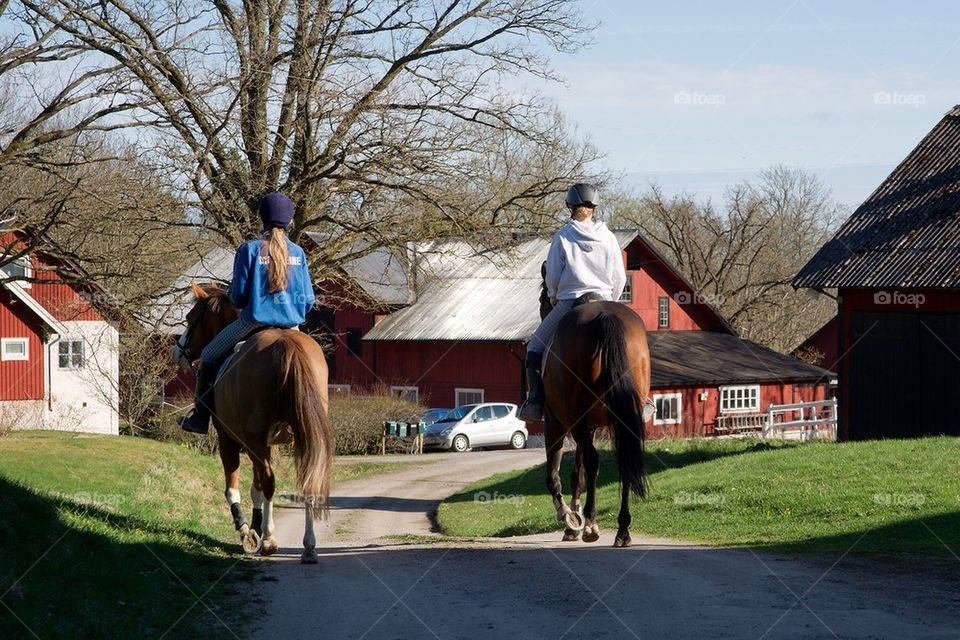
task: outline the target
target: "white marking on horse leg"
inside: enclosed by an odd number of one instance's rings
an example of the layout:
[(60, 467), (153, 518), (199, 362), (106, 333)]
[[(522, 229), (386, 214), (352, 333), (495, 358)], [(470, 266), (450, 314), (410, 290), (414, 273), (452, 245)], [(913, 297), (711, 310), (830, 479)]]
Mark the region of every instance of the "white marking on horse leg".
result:
[(305, 550), (309, 551), (314, 549), (316, 545), (316, 538), (314, 528), (314, 522), (313, 509), (308, 503), (304, 508), (305, 514), (305, 527), (303, 541), (303, 545)]
[(229, 506), (233, 504), (239, 504), (241, 497), (239, 489), (229, 488), (225, 490), (225, 496)]
[(264, 500), (263, 505), (263, 521), (262, 526), (263, 538), (266, 539), (271, 538), (273, 534), (273, 518), (272, 514), (273, 504), (273, 500)]
[(252, 504), (253, 509), (261, 509), (263, 505), (264, 499), (263, 493), (259, 490), (253, 485), (251, 485), (250, 493)]

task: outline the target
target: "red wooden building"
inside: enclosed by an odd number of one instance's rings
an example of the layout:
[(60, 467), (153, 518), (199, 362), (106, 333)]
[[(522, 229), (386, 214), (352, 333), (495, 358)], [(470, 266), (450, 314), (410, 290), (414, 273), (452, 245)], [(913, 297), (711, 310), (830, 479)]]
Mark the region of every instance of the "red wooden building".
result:
[(960, 374), (960, 154), (960, 106), (952, 108), (795, 277), (794, 286), (837, 291), (838, 316), (805, 343), (826, 352), (827, 367), (836, 361), (839, 374), (840, 436), (847, 439), (861, 439), (942, 434), (960, 435), (960, 419), (949, 401)]
[[(16, 428), (39, 428), (117, 434), (119, 427), (118, 411), (119, 357), (117, 328), (100, 314), (91, 302), (90, 291), (68, 282), (60, 275), (73, 267), (37, 251), (6, 262), (0, 270), (0, 420)], [(12, 257), (24, 252), (24, 246), (17, 234), (10, 232), (0, 237), (6, 255)]]
[[(401, 255), (383, 249), (343, 267), (343, 280), (318, 283), (318, 304), (306, 327), (325, 344), (331, 371), (331, 392), (360, 393), (379, 387), (435, 407), (450, 407), (478, 401), (520, 402), (525, 392), (523, 366), (525, 343), (539, 322), (540, 268), (549, 247), (549, 237), (523, 238), (507, 249), (487, 250), (459, 241), (421, 243)], [(621, 301), (641, 316), (650, 331), (652, 383), (659, 412), (650, 435), (712, 435), (749, 420), (759, 421), (769, 405), (825, 399), (831, 373), (737, 337), (728, 323), (652, 246), (634, 231), (617, 231), (628, 271), (628, 284)], [(187, 289), (191, 280), (228, 279), (231, 273), (232, 251), (213, 252), (180, 280), (180, 289)], [(181, 304), (181, 309), (168, 316), (181, 321), (190, 304)]]

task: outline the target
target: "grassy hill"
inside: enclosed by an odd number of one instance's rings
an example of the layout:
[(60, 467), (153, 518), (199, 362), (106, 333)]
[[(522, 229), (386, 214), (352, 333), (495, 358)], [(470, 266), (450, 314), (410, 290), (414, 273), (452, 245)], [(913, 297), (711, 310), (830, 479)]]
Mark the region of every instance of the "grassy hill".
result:
[[(245, 622), (259, 610), (256, 600), (257, 560), (242, 556), (222, 493), (223, 476), (219, 458), (202, 455), (183, 446), (130, 437), (109, 437), (47, 432), (14, 432), (0, 440), (0, 629), (4, 638), (114, 637), (221, 638), (242, 637)], [(400, 468), (411, 463), (353, 461), (336, 469), (335, 482)], [(283, 463), (279, 472), (280, 490), (289, 490), (295, 474)], [(243, 495), (248, 494), (250, 471), (244, 458)], [(249, 500), (244, 501), (249, 518)]]
[[(655, 536), (672, 537), (723, 545), (750, 546), (792, 551), (834, 552), (909, 552), (936, 555), (960, 553), (960, 438), (931, 438), (915, 440), (848, 443), (766, 444), (753, 441), (671, 442), (653, 443), (648, 449), (651, 491), (647, 501), (633, 503), (633, 530)], [(544, 486), (544, 465), (529, 470), (502, 474), (476, 484), (442, 504), (437, 517), (446, 534), (466, 536), (504, 536), (555, 531), (561, 531)], [(603, 450), (598, 495), (598, 518), (602, 528), (615, 529), (619, 492), (612, 452)], [(565, 457), (562, 478), (567, 496), (571, 455)], [(478, 502), (476, 495), (496, 498)]]

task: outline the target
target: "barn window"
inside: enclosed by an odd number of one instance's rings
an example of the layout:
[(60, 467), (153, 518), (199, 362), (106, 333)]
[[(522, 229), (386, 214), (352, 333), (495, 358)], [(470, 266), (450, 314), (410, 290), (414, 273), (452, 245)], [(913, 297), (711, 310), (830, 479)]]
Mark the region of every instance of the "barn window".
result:
[(476, 404), (484, 402), (484, 389), (474, 388), (455, 388), (456, 407), (472, 404)]
[(760, 407), (760, 389), (759, 385), (745, 385), (741, 386), (720, 387), (720, 406), (721, 412), (738, 412), (759, 411)]
[(29, 359), (28, 344), (28, 338), (2, 338), (2, 360), (7, 361), (25, 361)]
[(359, 328), (353, 327), (355, 328), (348, 328), (346, 334), (346, 345), (349, 353), (357, 357), (361, 356), (362, 348), (362, 330)]
[(655, 394), (653, 396), (656, 409), (654, 424), (658, 425), (673, 424), (679, 424), (681, 420), (682, 401), (681, 394), (677, 393), (671, 394)]
[(59, 343), (59, 368), (64, 369), (71, 369), (82, 368), (85, 362), (84, 345), (83, 340), (61, 340)]
[(658, 328), (665, 329), (670, 328), (670, 298), (666, 296), (661, 296), (658, 300)]
[(391, 395), (399, 399), (415, 403), (419, 401), (419, 391), (418, 387), (412, 386), (391, 386), (390, 389)]
[[(14, 278), (29, 278), (33, 276), (33, 272), (29, 258), (25, 256), (4, 265), (3, 268), (9, 277)], [(24, 280), (18, 280), (17, 283), (24, 288), (31, 288), (31, 282)]]
[(626, 276), (626, 280), (624, 288), (622, 293), (619, 299), (620, 302), (628, 303), (632, 303), (632, 292), (633, 276), (629, 272)]

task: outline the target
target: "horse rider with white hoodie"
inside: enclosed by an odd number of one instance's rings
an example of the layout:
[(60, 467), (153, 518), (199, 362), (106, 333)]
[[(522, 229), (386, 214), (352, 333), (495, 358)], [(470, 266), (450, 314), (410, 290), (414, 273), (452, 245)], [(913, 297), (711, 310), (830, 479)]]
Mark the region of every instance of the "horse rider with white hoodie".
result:
[(573, 219), (554, 235), (547, 257), (545, 281), (548, 295), (554, 304), (553, 309), (543, 320), (528, 342), (526, 360), (528, 395), (518, 413), (519, 418), (526, 421), (542, 420), (544, 400), (542, 378), (542, 364), (543, 354), (551, 340), (561, 319), (573, 306), (576, 299), (586, 294), (594, 294), (611, 301), (619, 300), (626, 282), (626, 275), (622, 252), (616, 237), (602, 221), (594, 221), (593, 216), (599, 201), (599, 191), (592, 184), (578, 183), (569, 188), (566, 197), (566, 204)]

